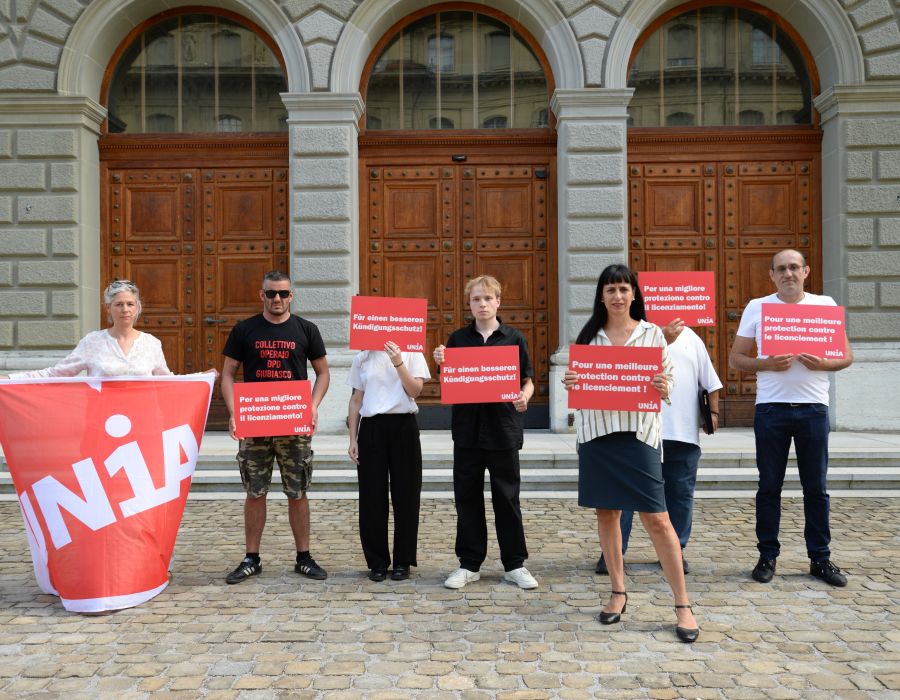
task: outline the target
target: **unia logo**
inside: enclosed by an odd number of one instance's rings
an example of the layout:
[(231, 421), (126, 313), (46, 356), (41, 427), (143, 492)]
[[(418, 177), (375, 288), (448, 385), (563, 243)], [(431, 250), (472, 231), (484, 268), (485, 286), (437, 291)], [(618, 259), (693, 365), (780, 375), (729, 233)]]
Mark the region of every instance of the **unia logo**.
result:
[[(69, 489), (53, 476), (47, 476), (35, 482), (31, 487), (54, 547), (60, 549), (71, 543), (72, 538), (62, 513), (63, 509), (94, 532), (117, 522), (116, 512), (100, 478), (98, 469), (104, 468), (110, 477), (123, 471), (134, 495), (115, 502), (122, 518), (130, 517), (179, 498), (182, 481), (193, 476), (199, 451), (198, 443), (189, 425), (185, 424), (162, 431), (160, 437), (162, 444), (164, 483), (159, 487), (155, 486), (147, 462), (137, 441), (127, 442), (114, 449), (99, 468), (93, 458), (82, 459), (70, 465), (82, 496)], [(132, 423), (130, 417), (115, 413), (105, 420), (105, 434), (116, 439), (125, 439), (131, 431)], [(20, 502), (31, 532), (39, 538), (41, 530), (35, 515), (35, 510), (27, 491), (23, 490), (20, 495)]]

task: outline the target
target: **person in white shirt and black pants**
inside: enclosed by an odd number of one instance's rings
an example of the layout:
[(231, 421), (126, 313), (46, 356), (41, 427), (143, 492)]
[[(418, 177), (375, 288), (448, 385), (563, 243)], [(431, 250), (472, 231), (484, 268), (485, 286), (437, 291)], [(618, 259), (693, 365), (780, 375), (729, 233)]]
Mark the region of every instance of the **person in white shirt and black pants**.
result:
[[(348, 382), (353, 389), (349, 404), (350, 443), (348, 453), (357, 466), (359, 489), (359, 521), (360, 537), (371, 580), (378, 582), (385, 580), (388, 568), (392, 565), (391, 580), (408, 579), (411, 566), (416, 566), (417, 539), (422, 478), (422, 461), (419, 431), (416, 416), (418, 408), (415, 402), (430, 374), (424, 356), (420, 353), (401, 352), (396, 343), (386, 342), (383, 351), (363, 351), (354, 358)], [(389, 493), (394, 515), (394, 543), (392, 560), (388, 542)]]

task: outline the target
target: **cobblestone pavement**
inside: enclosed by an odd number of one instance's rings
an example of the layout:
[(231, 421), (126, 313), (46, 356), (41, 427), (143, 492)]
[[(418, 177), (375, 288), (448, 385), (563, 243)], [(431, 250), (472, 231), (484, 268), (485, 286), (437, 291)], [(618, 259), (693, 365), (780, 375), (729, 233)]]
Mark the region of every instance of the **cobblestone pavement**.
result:
[(900, 697), (900, 498), (832, 499), (835, 560), (851, 576), (848, 588), (836, 590), (809, 576), (802, 539), (802, 504), (786, 499), (782, 551), (775, 580), (769, 586), (753, 582), (748, 575), (755, 561), (752, 499), (704, 499), (697, 503), (694, 533), (687, 555), (693, 569), (687, 580), (703, 635), (692, 647), (676, 641), (671, 600), (646, 537), (637, 524), (627, 563), (629, 602), (622, 624), (604, 627), (595, 619), (610, 586), (607, 578), (592, 574), (598, 548), (593, 514), (568, 501), (529, 499), (523, 505), (531, 558), (528, 566), (541, 582), (537, 591), (523, 591), (503, 582), (493, 535), (482, 579), (457, 592), (442, 588), (443, 577), (457, 565), (452, 554), (455, 516), (449, 500), (423, 502), (419, 566), (410, 581), (373, 583), (367, 577), (357, 538), (355, 500), (313, 500), (313, 554), (330, 573), (327, 582), (308, 581), (295, 574), (284, 501), (273, 501), (263, 546), (264, 573), (236, 586), (225, 585), (224, 576), (242, 557), (242, 503), (234, 501), (190, 501), (179, 538), (173, 584), (154, 600), (137, 608), (99, 616), (74, 615), (36, 588), (17, 504), (0, 503), (0, 549), (4, 563), (0, 579), (0, 697), (131, 698), (147, 697), (510, 698), (896, 698)]

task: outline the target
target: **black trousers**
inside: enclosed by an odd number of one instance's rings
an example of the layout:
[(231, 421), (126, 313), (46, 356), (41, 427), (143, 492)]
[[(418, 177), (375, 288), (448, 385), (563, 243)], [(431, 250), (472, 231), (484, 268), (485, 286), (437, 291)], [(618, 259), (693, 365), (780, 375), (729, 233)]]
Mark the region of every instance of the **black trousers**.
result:
[(365, 558), (369, 569), (390, 568), (392, 560), (388, 544), (389, 494), (394, 516), (393, 566), (416, 566), (417, 539), (422, 479), (422, 460), (418, 425), (414, 414), (382, 414), (362, 418), (358, 437), (359, 461), (357, 468), (359, 488), (359, 521), (360, 537)]
[(457, 517), (456, 554), (460, 561), (460, 566), (471, 571), (478, 571), (487, 554), (487, 530), (484, 497), (484, 478), (485, 468), (489, 470), (492, 501), (501, 560), (506, 571), (522, 567), (528, 556), (519, 499), (520, 491), (519, 453), (517, 449), (501, 450), (491, 450), (476, 448), (464, 448), (454, 445), (454, 489)]

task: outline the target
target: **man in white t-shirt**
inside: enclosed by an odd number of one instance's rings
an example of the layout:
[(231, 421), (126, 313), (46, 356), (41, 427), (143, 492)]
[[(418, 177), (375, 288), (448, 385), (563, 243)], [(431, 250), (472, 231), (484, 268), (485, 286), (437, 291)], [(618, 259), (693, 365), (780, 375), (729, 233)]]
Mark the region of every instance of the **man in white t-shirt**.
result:
[[(718, 426), (718, 393), (722, 386), (702, 339), (678, 318), (662, 329), (668, 343), (668, 349), (674, 368), (674, 385), (671, 396), (671, 405), (663, 404), (662, 411), (663, 462), (662, 467), (667, 510), (673, 526), (679, 538), (682, 551), (686, 547), (692, 530), (693, 504), (698, 465), (701, 454), (699, 443), (700, 413), (698, 395), (701, 388), (709, 391), (714, 433)], [(623, 555), (627, 549), (633, 520), (633, 511), (623, 511), (621, 521)], [(596, 574), (608, 573), (603, 555), (597, 562)], [(690, 566), (682, 555), (684, 573), (689, 573)]]
[(745, 308), (729, 358), (731, 367), (746, 372), (757, 372), (757, 389), (754, 425), (759, 483), (756, 498), (756, 532), (760, 557), (751, 575), (757, 582), (768, 583), (773, 578), (780, 545), (778, 538), (781, 510), (781, 495), (791, 442), (794, 442), (803, 494), (805, 522), (804, 536), (810, 562), (810, 574), (834, 586), (845, 587), (848, 578), (830, 561), (829, 497), (827, 493), (829, 372), (840, 370), (852, 364), (853, 356), (848, 339), (844, 359), (823, 359), (807, 353), (770, 356), (750, 354), (761, 346), (761, 304), (837, 305), (831, 297), (804, 292), (804, 283), (810, 271), (803, 254), (787, 248), (774, 255), (769, 274), (778, 291), (774, 294), (751, 300)]

